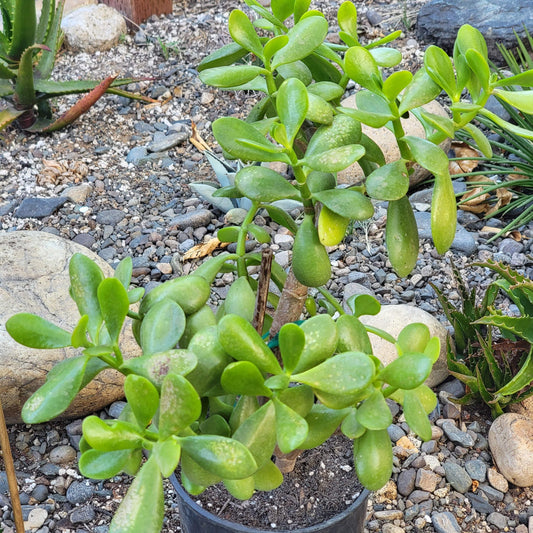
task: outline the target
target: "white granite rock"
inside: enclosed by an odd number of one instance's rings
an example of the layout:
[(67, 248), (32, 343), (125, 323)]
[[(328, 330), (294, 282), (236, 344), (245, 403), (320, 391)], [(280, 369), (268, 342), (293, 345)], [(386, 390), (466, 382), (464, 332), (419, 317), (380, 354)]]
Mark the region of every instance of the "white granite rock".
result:
[[(7, 319), (16, 313), (27, 312), (36, 314), (71, 332), (79, 318), (79, 311), (67, 292), (70, 284), (68, 270), (69, 260), (74, 253), (79, 252), (96, 261), (106, 276), (112, 275), (113, 269), (102, 259), (85, 247), (45, 232), (17, 231), (0, 234), (0, 303), (0, 395), (6, 419), (10, 423), (19, 422), (21, 409), (25, 401), (44, 382), (47, 372), (58, 362), (79, 353), (77, 349), (70, 348), (47, 350), (39, 350), (25, 347), (17, 343), (8, 335), (5, 326)], [(64, 417), (79, 417), (98, 410), (123, 396), (122, 375), (115, 370), (105, 370), (80, 392)], [(131, 333), (130, 320), (127, 319), (121, 344), (124, 354), (128, 357), (140, 355), (140, 350)]]
[[(396, 338), (402, 329), (410, 323), (423, 323), (428, 327), (432, 336), (438, 336), (441, 343), (441, 349), (439, 358), (435, 364), (429, 377), (426, 381), (427, 386), (433, 387), (439, 384), (449, 376), (446, 359), (446, 342), (447, 330), (435, 317), (420, 308), (404, 304), (397, 305), (383, 305), (378, 315), (365, 315), (360, 318), (363, 323), (384, 330)], [(386, 365), (393, 361), (398, 356), (394, 345), (371, 333), (370, 337), (374, 354)]]
[(489, 432), (488, 439), (491, 452), (500, 473), (510, 482), (521, 487), (528, 487), (533, 485), (533, 420), (516, 413), (505, 413), (492, 422)]
[(127, 34), (127, 27), (124, 17), (116, 10), (104, 4), (96, 4), (82, 7), (73, 11), (63, 18), (61, 26), (65, 36), (65, 42), (67, 46), (73, 50), (89, 53), (93, 53), (99, 51), (109, 50), (119, 42), (120, 36)]

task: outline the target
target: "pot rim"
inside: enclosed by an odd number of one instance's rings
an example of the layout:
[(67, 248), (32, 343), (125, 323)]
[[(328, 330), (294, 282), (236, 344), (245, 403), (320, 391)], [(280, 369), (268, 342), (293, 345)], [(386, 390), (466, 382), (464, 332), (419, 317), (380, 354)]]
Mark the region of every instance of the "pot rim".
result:
[[(221, 527), (230, 528), (239, 533), (264, 533), (270, 530), (264, 529), (258, 529), (245, 526), (237, 522), (233, 522), (219, 517), (213, 514), (197, 504), (192, 498), (190, 494), (183, 488), (174, 472), (169, 479), (179, 498), (205, 519), (210, 520)], [(359, 508), (366, 505), (366, 502), (370, 494), (369, 490), (363, 487), (358, 497), (345, 509), (327, 520), (311, 526), (291, 530), (279, 529), (271, 530), (277, 533), (316, 533), (321, 531), (326, 527), (334, 526), (348, 515), (354, 512)], [(366, 516), (366, 507), (364, 510)]]

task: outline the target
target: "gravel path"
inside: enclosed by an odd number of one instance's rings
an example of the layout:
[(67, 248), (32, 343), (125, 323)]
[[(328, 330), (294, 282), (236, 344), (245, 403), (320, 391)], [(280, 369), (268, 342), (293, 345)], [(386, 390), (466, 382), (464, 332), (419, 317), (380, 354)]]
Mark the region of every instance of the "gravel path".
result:
[[(0, 231), (30, 230), (53, 232), (90, 248), (112, 264), (130, 254), (134, 263), (134, 283), (149, 287), (194, 267), (194, 262), (182, 262), (183, 253), (212, 235), (225, 223), (223, 213), (190, 192), (190, 182), (215, 179), (202, 154), (188, 140), (194, 125), (200, 136), (213, 146), (210, 124), (218, 115), (240, 115), (254, 104), (254, 96), (225, 93), (201, 85), (194, 67), (204, 55), (227, 41), (226, 23), (230, 10), (241, 5), (235, 0), (201, 2), (179, 1), (172, 16), (149, 21), (112, 51), (92, 55), (64, 53), (57, 62), (57, 79), (105, 76), (117, 70), (124, 76), (155, 78), (137, 83), (137, 89), (160, 102), (147, 105), (112, 96), (106, 97), (70, 129), (47, 136), (28, 135), (12, 129), (0, 135)], [(395, 480), (370, 500), (367, 530), (387, 533), (418, 532), (529, 532), (526, 525), (533, 514), (533, 490), (510, 488), (490, 470), (492, 462), (487, 445), (488, 413), (472, 410), (460, 412), (446, 401), (446, 392), (456, 393), (457, 382), (446, 384), (435, 417), (434, 440), (423, 444), (407, 433), (401, 418), (389, 429), (395, 444)], [(377, 205), (376, 216), (368, 225), (357, 226), (344, 242), (330, 253), (335, 276), (329, 287), (333, 294), (346, 298), (355, 291), (372, 291), (382, 303), (405, 303), (416, 305), (444, 320), (429, 281), (441, 288), (451, 300), (457, 299), (446, 257), (452, 256), (470, 284), (482, 287), (490, 283), (487, 273), (478, 268), (464, 269), (468, 262), (490, 258), (504, 261), (533, 277), (533, 269), (527, 254), (532, 254), (533, 225), (522, 229), (523, 242), (503, 239), (487, 244), (490, 235), (481, 231), (486, 223), (473, 214), (460, 213), (460, 230), (451, 252), (445, 257), (437, 256), (429, 238), (428, 193), (422, 190), (414, 199), (422, 237), (422, 252), (413, 274), (400, 280), (389, 266), (383, 242), (385, 208)], [(128, 476), (118, 476), (107, 482), (84, 480), (75, 466), (82, 421), (77, 420), (32, 426), (14, 425), (10, 429), (25, 516), (32, 531), (39, 533), (54, 531), (106, 533), (112, 514), (130, 483)], [(382, 30), (401, 28), (406, 32), (400, 42), (409, 66), (420, 62), (421, 48), (405, 25), (422, 2), (366, 1), (360, 10), (362, 26), (368, 39), (378, 36)], [(259, 217), (256, 221), (272, 233), (277, 260), (284, 265), (289, 259), (291, 239), (274, 224)], [(13, 523), (3, 467), (0, 460), (0, 532), (11, 533)], [(180, 531), (178, 514), (169, 484), (164, 532)], [(222, 298), (232, 277), (226, 274), (218, 282), (214, 292)], [(337, 2), (314, 2), (332, 16)], [(99, 415), (105, 418), (121, 407), (118, 402)], [(71, 104), (70, 98), (58, 102), (58, 113)], [(480, 486), (472, 493), (472, 480)]]

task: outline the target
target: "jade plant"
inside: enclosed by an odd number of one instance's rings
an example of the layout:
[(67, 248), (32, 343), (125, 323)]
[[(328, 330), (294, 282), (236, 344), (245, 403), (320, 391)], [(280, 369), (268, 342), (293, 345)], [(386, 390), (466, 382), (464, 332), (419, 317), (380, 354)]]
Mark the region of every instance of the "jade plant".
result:
[[(440, 302), (447, 317), (454, 329), (454, 337), (447, 340), (447, 354), (449, 371), (468, 387), (467, 395), (453, 401), (462, 404), (467, 404), (482, 400), (489, 406), (494, 418), (502, 414), (505, 408), (511, 404), (520, 402), (533, 395), (533, 282), (506, 265), (490, 260), (471, 265), (493, 270), (499, 277), (486, 288), (483, 298), (479, 299), (475, 288), (469, 290), (454, 264), (452, 267), (461, 302), (459, 309), (451, 304), (440, 290), (435, 287)], [(519, 316), (510, 316), (503, 313), (495, 304), (497, 296), (502, 293), (515, 304), (519, 312)]]
[[(179, 468), (180, 482), (193, 495), (220, 481), (237, 498), (249, 498), (255, 490), (270, 490), (281, 484), (284, 477), (273, 457), (294, 458), (302, 450), (317, 447), (338, 429), (353, 441), (355, 471), (363, 485), (373, 490), (382, 487), (392, 474), (392, 445), (386, 429), (393, 422), (387, 398), (402, 404), (407, 423), (423, 440), (432, 438), (428, 415), (436, 405), (435, 394), (424, 384), (440, 352), (440, 343), (423, 324), (410, 324), (395, 339), (385, 331), (363, 326), (359, 316), (379, 312), (380, 304), (364, 294), (349, 301), (350, 313), (324, 288), (332, 274), (327, 248), (340, 242), (350, 221), (367, 219), (374, 213), (373, 200), (389, 200), (387, 238), (391, 262), (400, 275), (408, 274), (416, 262), (419, 238), (408, 198), (409, 172), (415, 162), (429, 169), (436, 177), (432, 212), (434, 242), (441, 253), (447, 250), (454, 236), (456, 206), (445, 153), (435, 144), (461, 127), (478, 132), (469, 122), (487, 99), (489, 79), (485, 79), (486, 46), (478, 31), (468, 26), (460, 29), (455, 52), (456, 76), (450, 59), (436, 46), (427, 50), (424, 67), (415, 75), (401, 70), (384, 79), (381, 68), (397, 66), (402, 56), (387, 46), (398, 34), (362, 46), (358, 39), (356, 6), (344, 1), (338, 12), (340, 46), (324, 41), (329, 31), (326, 19), (305, 0), (273, 1), (271, 11), (250, 0), (246, 4), (261, 17), (253, 21), (241, 9), (231, 12), (228, 29), (235, 42), (208, 56), (198, 67), (203, 81), (225, 89), (259, 90), (265, 94), (245, 121), (228, 117), (213, 122), (213, 132), (226, 157), (241, 160), (234, 181), (216, 193), (231, 198), (246, 198), (250, 208), (241, 224), (219, 229), (219, 240), (236, 243), (236, 251), (211, 257), (189, 275), (167, 280), (145, 295), (142, 288), (130, 288), (132, 261), (126, 257), (118, 266), (114, 276), (106, 279), (96, 264), (78, 253), (70, 261), (70, 293), (81, 315), (74, 331), (67, 331), (27, 312), (13, 316), (6, 323), (7, 332), (18, 342), (39, 349), (72, 346), (80, 352), (54, 366), (43, 385), (27, 400), (21, 416), (27, 423), (40, 423), (63, 413), (80, 389), (108, 367), (123, 373), (127, 406), (116, 421), (90, 416), (83, 421), (80, 467), (82, 474), (102, 480), (124, 471), (136, 477), (112, 522), (110, 532), (159, 532), (163, 519), (163, 479)], [(263, 212), (295, 235), (291, 269), (286, 273), (268, 254), (270, 235), (255, 217)], [(361, 123), (377, 127), (387, 125), (395, 132), (402, 158), (386, 164), (381, 148), (362, 132)], [(453, 118), (436, 117), (419, 108), (439, 95), (443, 87), (452, 97)], [(395, 345), (399, 357), (385, 367), (373, 352), (368, 333), (377, 334)], [(335, 174), (356, 161), (367, 176), (361, 185), (338, 189)], [(210, 288), (220, 271), (236, 274), (224, 301), (213, 305)], [(128, 320), (143, 355), (128, 359), (121, 346), (121, 331)], [(404, 135), (401, 118), (411, 112), (427, 126), (426, 139)], [(350, 78), (363, 88), (357, 95), (357, 109), (344, 109), (339, 103)], [(302, 221), (295, 220), (274, 202), (296, 200), (303, 206)], [(308, 287), (315, 287), (331, 313), (317, 313), (316, 301), (308, 296)], [(276, 161), (286, 163), (289, 170), (285, 176), (264, 165)], [(245, 245), (250, 235), (264, 248), (262, 252), (248, 252)], [(465, 104), (458, 99), (466, 87), (474, 102)], [(482, 136), (475, 133), (479, 145), (485, 147)], [(282, 292), (271, 290), (270, 279)]]
[[(85, 80), (57, 81), (49, 79), (53, 70), (56, 56), (63, 40), (60, 26), (63, 10), (64, 0), (44, 0), (39, 18), (36, 15), (36, 4), (34, 0), (3, 0), (0, 4), (3, 25), (3, 29), (0, 33), (0, 96), (7, 103), (7, 107), (0, 111), (0, 130), (14, 122), (23, 129), (31, 131), (46, 132), (55, 131), (68, 125), (85, 112), (106, 92), (151, 101), (151, 99), (133, 94), (118, 87), (132, 83), (133, 79), (118, 79), (115, 74), (102, 81)], [(49, 99), (65, 95), (88, 93), (60, 117), (54, 120)]]

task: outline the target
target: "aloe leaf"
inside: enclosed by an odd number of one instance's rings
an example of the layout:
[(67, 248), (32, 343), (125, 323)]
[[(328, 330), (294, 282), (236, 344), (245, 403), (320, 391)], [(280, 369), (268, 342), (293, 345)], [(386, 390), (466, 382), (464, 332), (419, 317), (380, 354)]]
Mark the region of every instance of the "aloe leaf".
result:
[(16, 110), (12, 108), (8, 108), (0, 111), (0, 131), (6, 127), (13, 122), (23, 114), (27, 111), (23, 110)]
[(533, 345), (533, 320), (529, 317), (515, 317), (496, 315), (491, 315), (489, 316), (480, 318), (474, 323), (481, 324), (485, 324), (495, 326), (501, 329), (512, 333), (524, 339)]
[(161, 532), (164, 516), (164, 494), (161, 474), (155, 457), (151, 457), (143, 466), (136, 477), (114, 516), (110, 526), (109, 533), (157, 533)]
[(17, 73), (9, 68), (7, 65), (2, 62), (0, 62), (0, 79), (5, 80), (11, 79), (15, 79), (17, 77)]
[(12, 39), (11, 46), (8, 53), (10, 59), (19, 60), (25, 51), (35, 43), (36, 19), (36, 6), (34, 0), (17, 0), (14, 4)]
[[(44, 42), (39, 38), (35, 37), (37, 42), (42, 42), (50, 49), (50, 53), (42, 54), (38, 61), (36, 69), (40, 74), (41, 79), (45, 79), (49, 78), (53, 70), (58, 49), (62, 42), (61, 23), (64, 6), (64, 0), (59, 1), (56, 7), (55, 0), (50, 0), (50, 12), (48, 26), (44, 35)], [(40, 19), (38, 32), (42, 23)]]
[[(113, 75), (104, 80), (90, 92), (83, 97), (60, 117), (48, 126), (47, 126), (36, 131), (45, 132), (51, 132), (56, 131), (70, 124), (84, 113), (88, 111), (101, 96), (105, 93), (117, 76)], [(30, 127), (28, 131), (33, 131)]]
[(33, 51), (36, 49), (49, 50), (45, 45), (32, 45), (24, 50), (20, 58), (18, 70), (18, 75), (16, 80), (14, 100), (17, 107), (24, 109), (30, 109), (36, 104), (37, 98), (34, 86), (33, 59)]

